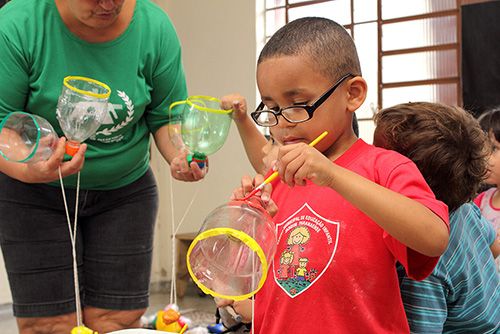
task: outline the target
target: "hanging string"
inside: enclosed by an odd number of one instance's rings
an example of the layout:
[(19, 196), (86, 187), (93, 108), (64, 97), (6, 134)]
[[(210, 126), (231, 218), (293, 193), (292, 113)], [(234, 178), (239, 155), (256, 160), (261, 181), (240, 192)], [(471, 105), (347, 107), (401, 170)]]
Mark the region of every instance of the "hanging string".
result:
[(176, 228), (175, 225), (174, 204), (173, 187), (173, 178), (171, 173), (169, 178), (170, 200), (171, 215), (172, 247), (172, 256), (171, 281), (170, 300), (170, 304), (177, 304), (176, 279), (176, 262), (177, 258), (176, 245), (176, 236), (179, 229), (183, 223), (193, 204), (199, 192), (199, 187), (197, 187), (195, 192), (192, 197), (180, 221)]
[(176, 257), (175, 246), (175, 221), (174, 223), (175, 217), (174, 211), (173, 188), (173, 178), (170, 172), (169, 182), (170, 198), (171, 224), (172, 238), (171, 242), (172, 246), (172, 263), (171, 274), (170, 297), (170, 304), (177, 304), (176, 289), (176, 281), (175, 283), (176, 272), (175, 267), (176, 269), (175, 261)]
[(79, 199), (80, 177), (80, 172), (78, 172), (77, 177), (76, 197), (75, 202), (75, 209), (74, 224), (72, 229), (71, 223), (64, 187), (61, 169), (59, 166), (58, 171), (62, 194), (65, 210), (68, 226), (71, 244), (72, 248), (73, 266), (74, 285), (75, 293), (76, 314), (77, 322), (78, 327), (83, 325), (82, 317), (81, 304), (79, 283), (78, 274), (77, 260), (76, 249), (76, 236), (77, 228), (78, 206)]
[[(253, 294), (251, 298), (251, 324), (252, 328), (254, 328), (255, 322), (254, 323), (255, 317), (255, 294)], [(256, 272), (255, 259), (255, 252), (252, 252), (252, 272), (254, 273)], [(252, 291), (256, 290), (255, 289), (256, 283), (255, 279), (255, 275), (256, 274), (252, 275)], [(253, 239), (255, 239), (256, 235), (256, 224), (253, 224)], [(261, 270), (265, 269), (261, 267)], [(252, 332), (254, 332), (253, 329)]]

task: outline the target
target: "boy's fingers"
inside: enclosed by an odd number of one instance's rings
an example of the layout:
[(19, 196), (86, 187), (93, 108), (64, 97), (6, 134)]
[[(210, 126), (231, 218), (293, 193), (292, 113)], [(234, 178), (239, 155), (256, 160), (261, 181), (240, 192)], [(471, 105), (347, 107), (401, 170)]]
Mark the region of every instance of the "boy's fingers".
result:
[(216, 302), (217, 307), (223, 307), (231, 305), (234, 303), (234, 300), (225, 299), (215, 298), (214, 297), (215, 304)]
[(251, 191), (254, 187), (253, 181), (251, 177), (247, 175), (246, 175), (242, 177), (241, 182), (241, 186), (244, 194)]

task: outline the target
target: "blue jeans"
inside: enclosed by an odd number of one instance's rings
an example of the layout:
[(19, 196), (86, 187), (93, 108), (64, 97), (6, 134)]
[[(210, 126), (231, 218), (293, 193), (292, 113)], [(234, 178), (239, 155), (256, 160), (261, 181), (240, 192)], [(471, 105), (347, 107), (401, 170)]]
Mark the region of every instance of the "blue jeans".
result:
[[(104, 191), (80, 190), (77, 236), (77, 257), (81, 296), (83, 305), (112, 310), (130, 310), (146, 308), (148, 303), (154, 229), (158, 208), (158, 196), (156, 184), (152, 171), (148, 170), (146, 174), (132, 184), (118, 189)], [(71, 245), (66, 216), (60, 188), (42, 184), (28, 184), (20, 182), (0, 173), (0, 243), (4, 258), (13, 299), (13, 309), (15, 317), (47, 317), (75, 312), (75, 303)], [(65, 189), (73, 225), (76, 189)]]

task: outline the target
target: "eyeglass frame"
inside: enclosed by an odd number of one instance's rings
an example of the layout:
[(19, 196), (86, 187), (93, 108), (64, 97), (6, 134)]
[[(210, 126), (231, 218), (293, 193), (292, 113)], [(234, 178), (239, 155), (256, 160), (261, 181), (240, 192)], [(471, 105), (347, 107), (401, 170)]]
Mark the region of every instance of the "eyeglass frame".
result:
[[(254, 122), (260, 126), (266, 127), (270, 127), (274, 126), (278, 124), (278, 116), (282, 116), (287, 122), (295, 124), (305, 122), (311, 119), (314, 113), (333, 93), (343, 82), (345, 80), (350, 77), (355, 77), (356, 75), (349, 73), (343, 76), (331, 87), (324, 93), (314, 102), (312, 104), (296, 105), (288, 106), (290, 107), (280, 108), (279, 110), (275, 111), (271, 109), (264, 111), (274, 115), (275, 123), (273, 124), (263, 125), (258, 122), (258, 118), (263, 111), (266, 106), (265, 106), (264, 102), (261, 102), (255, 111), (251, 112), (250, 114)], [(305, 110), (308, 114), (308, 118), (303, 120), (297, 121), (289, 120), (283, 113), (284, 110), (291, 109), (295, 109), (297, 108), (301, 108)]]

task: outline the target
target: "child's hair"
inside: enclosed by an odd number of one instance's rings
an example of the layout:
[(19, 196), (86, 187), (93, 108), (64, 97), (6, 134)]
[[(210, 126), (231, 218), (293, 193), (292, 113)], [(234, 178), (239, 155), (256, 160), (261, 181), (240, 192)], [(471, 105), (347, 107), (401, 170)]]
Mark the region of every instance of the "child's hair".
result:
[(361, 69), (355, 45), (352, 39), (344, 27), (333, 21), (325, 18), (313, 17), (306, 17), (292, 21), (281, 28), (275, 33), (265, 45), (260, 54), (257, 64), (259, 64), (265, 60), (274, 57), (287, 56), (308, 55), (312, 64), (323, 75), (333, 81), (338, 80), (340, 77), (349, 73), (356, 75), (361, 75)]
[(488, 139), (476, 119), (463, 109), (436, 103), (418, 102), (397, 105), (382, 110), (376, 114), (374, 119), (376, 126), (374, 137), (374, 145), (394, 150), (411, 159), (418, 167), (437, 198), (447, 204), (451, 213), (463, 204), (473, 199), (477, 193), (481, 182), (487, 173), (487, 158), (489, 151), (486, 144)]
[(484, 131), (489, 135), (491, 133), (498, 142), (500, 142), (500, 106), (489, 110), (480, 115), (478, 118), (479, 123)]

